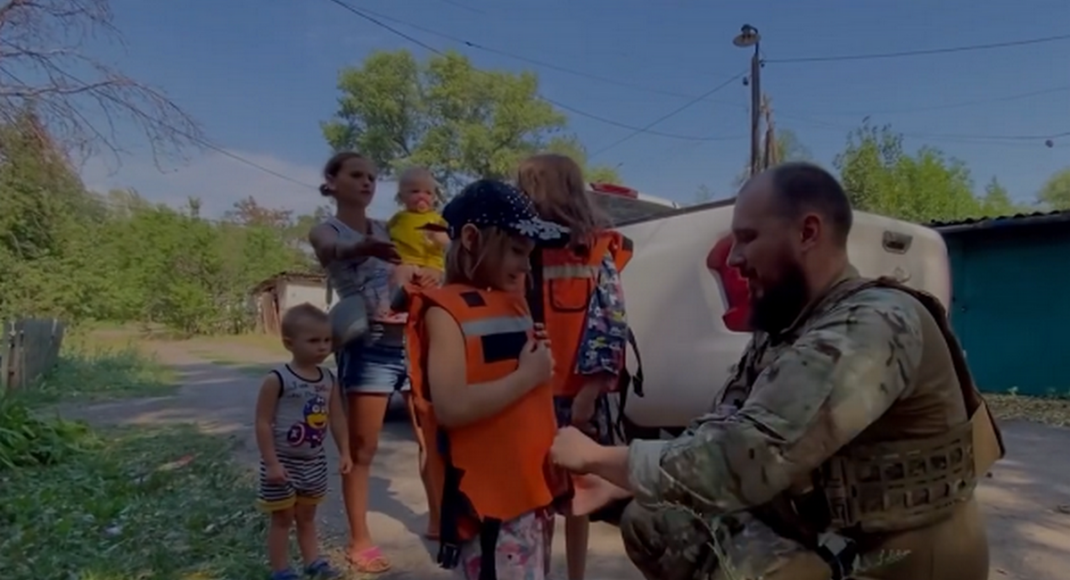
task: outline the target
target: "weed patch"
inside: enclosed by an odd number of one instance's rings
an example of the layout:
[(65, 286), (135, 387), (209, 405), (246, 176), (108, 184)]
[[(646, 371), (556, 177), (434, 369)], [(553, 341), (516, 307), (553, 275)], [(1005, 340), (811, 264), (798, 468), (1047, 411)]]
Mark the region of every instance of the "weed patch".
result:
[(986, 401), (995, 417), (1002, 420), (1021, 419), (1052, 426), (1065, 427), (1070, 427), (1070, 397), (1064, 392), (1052, 392), (1045, 396), (1036, 396), (1020, 395), (1014, 390), (1008, 393), (993, 394), (985, 394)]
[(100, 441), (89, 430), (86, 424), (68, 421), (45, 419), (35, 415), (23, 399), (0, 394), (0, 472), (21, 468), (55, 465), (74, 455), (99, 447)]
[(262, 542), (265, 520), (253, 507), (254, 491), (251, 475), (230, 462), (231, 446), (221, 438), (200, 433), (190, 426), (159, 429), (125, 429), (102, 432), (94, 449), (67, 455), (63, 462), (19, 468), (0, 468), (0, 566), (6, 580), (37, 580), (43, 578), (67, 578), (121, 580), (162, 579), (205, 580), (258, 577), (265, 574)]
[(33, 404), (79, 401), (95, 401), (133, 397), (145, 397), (169, 394), (176, 386), (173, 372), (132, 346), (119, 348), (78, 346), (70, 348), (65, 348), (56, 367), (34, 386), (21, 393)]

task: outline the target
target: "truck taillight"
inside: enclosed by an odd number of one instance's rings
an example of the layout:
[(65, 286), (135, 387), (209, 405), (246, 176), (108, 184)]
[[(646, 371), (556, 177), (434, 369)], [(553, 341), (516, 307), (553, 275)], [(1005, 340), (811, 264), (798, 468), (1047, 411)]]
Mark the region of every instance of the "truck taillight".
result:
[(747, 280), (743, 277), (737, 269), (728, 265), (728, 261), (733, 242), (732, 235), (720, 239), (711, 250), (707, 258), (707, 268), (719, 278), (725, 301), (725, 312), (722, 317), (724, 324), (729, 330), (737, 332), (752, 332), (749, 325), (750, 309), (750, 297)]
[(589, 187), (591, 191), (598, 193), (613, 195), (634, 199), (638, 197), (638, 192), (635, 190), (630, 188), (609, 183), (589, 183)]

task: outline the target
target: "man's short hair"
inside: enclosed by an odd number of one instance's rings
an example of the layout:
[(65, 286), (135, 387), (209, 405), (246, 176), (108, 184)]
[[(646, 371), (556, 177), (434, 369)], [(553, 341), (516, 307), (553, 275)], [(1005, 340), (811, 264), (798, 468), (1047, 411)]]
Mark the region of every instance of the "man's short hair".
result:
[(329, 323), (329, 315), (321, 309), (310, 303), (306, 302), (290, 308), (283, 315), (280, 326), (282, 336), (292, 338), (301, 328), (304, 324), (309, 322), (320, 323)]
[(821, 214), (832, 227), (832, 234), (837, 242), (846, 243), (852, 225), (853, 217), (850, 202), (843, 187), (833, 175), (819, 166), (805, 162), (788, 162), (772, 168), (772, 177), (775, 191), (787, 215), (794, 218), (805, 212), (811, 211)]

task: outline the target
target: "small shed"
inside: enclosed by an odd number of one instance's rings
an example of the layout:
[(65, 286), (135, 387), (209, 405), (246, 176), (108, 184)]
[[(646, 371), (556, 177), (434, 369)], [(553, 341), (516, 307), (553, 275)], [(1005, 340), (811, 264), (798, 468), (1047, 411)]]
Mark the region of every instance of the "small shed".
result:
[(257, 284), (251, 291), (251, 298), (255, 306), (257, 332), (279, 335), (282, 317), (289, 308), (307, 302), (325, 310), (329, 308), (326, 292), (327, 285), (325, 273), (320, 272), (281, 272)]
[(961, 341), (977, 383), (982, 390), (993, 392), (1013, 391), (1028, 395), (1067, 394), (1070, 389), (1070, 302), (1067, 298), (1070, 287), (1070, 211), (1055, 211), (930, 224), (944, 236), (948, 248), (952, 279), (952, 300), (949, 312), (953, 328)]

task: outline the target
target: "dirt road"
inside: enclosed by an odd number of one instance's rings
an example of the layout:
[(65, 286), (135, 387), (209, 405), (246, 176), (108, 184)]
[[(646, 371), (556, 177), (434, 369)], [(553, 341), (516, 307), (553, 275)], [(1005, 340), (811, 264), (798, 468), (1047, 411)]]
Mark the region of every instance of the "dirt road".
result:
[[(1070, 431), (1023, 422), (1008, 422), (1003, 427), (1009, 455), (981, 485), (979, 494), (987, 513), (992, 550), (992, 580), (1060, 580), (1070, 568), (1070, 463), (1064, 459), (1070, 444)], [(239, 442), (239, 460), (255, 469), (257, 457), (251, 423), (258, 381), (252, 374), (211, 362), (179, 344), (163, 344), (157, 356), (180, 371), (183, 387), (173, 396), (102, 404), (77, 410), (73, 413), (100, 423), (145, 424), (192, 422), (211, 432), (233, 435)], [(393, 421), (387, 425), (373, 471), (370, 523), (377, 540), (394, 562), (394, 570), (381, 578), (431, 580), (450, 576), (436, 567), (420, 534), (425, 524), (426, 506), (416, 470), (416, 450), (405, 421)], [(592, 531), (588, 578), (592, 580), (641, 580), (641, 575), (631, 567), (622, 549), (618, 532), (609, 526), (596, 525)], [(342, 537), (344, 530), (343, 510), (336, 492), (322, 510), (323, 527), (331, 537)], [(563, 532), (558, 528), (556, 566), (563, 567)], [(270, 362), (266, 356), (249, 364)], [(257, 359), (255, 353), (246, 352), (244, 358)]]

